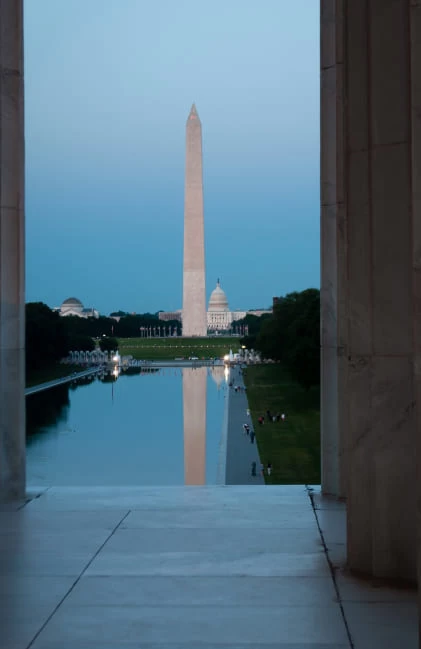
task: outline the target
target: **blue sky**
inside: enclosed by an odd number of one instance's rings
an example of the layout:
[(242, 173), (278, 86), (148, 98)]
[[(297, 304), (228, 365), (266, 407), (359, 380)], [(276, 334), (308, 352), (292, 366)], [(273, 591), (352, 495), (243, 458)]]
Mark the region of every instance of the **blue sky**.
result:
[(203, 129), (207, 297), (220, 277), (232, 308), (254, 308), (271, 305), (272, 296), (319, 285), (319, 3), (309, 0), (302, 3), (285, 0), (97, 0), (25, 0), (25, 22), (27, 301), (41, 300), (54, 307), (71, 295), (105, 313), (119, 309), (138, 312), (179, 309), (182, 303), (182, 276), (185, 124), (192, 102), (196, 103)]

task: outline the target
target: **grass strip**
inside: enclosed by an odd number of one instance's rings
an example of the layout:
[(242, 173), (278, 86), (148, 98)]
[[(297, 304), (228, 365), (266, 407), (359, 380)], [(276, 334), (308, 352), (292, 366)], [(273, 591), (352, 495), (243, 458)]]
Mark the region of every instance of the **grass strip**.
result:
[(134, 359), (141, 360), (173, 360), (176, 358), (187, 358), (195, 356), (200, 359), (214, 357), (220, 358), (229, 353), (230, 347), (234, 351), (238, 350), (240, 343), (238, 338), (225, 337), (217, 338), (189, 338), (176, 337), (172, 338), (119, 338), (119, 352), (122, 356), (127, 355), (132, 355)]
[[(320, 387), (314, 387), (307, 391), (294, 381), (280, 364), (250, 366), (243, 370), (249, 404), (261, 461), (266, 465), (270, 461), (272, 465), (271, 477), (265, 474), (266, 484), (320, 484)], [(274, 415), (285, 413), (286, 417), (285, 421), (273, 422), (267, 421), (267, 409)], [(259, 426), (258, 417), (264, 415), (265, 423)]]

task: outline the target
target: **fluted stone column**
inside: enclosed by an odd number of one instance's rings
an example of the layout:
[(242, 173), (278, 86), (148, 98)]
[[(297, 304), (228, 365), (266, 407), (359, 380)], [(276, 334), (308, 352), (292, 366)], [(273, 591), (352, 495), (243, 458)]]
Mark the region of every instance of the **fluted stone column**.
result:
[[(411, 0), (354, 0), (346, 2), (322, 0), (322, 47), (332, 52), (332, 40), (336, 38), (336, 60), (322, 61), (322, 81), (334, 77), (328, 88), (337, 100), (322, 101), (322, 119), (327, 125), (322, 131), (322, 159), (331, 152), (330, 166), (322, 165), (322, 183), (329, 185), (322, 195), (322, 236), (326, 238), (322, 251), (325, 275), (322, 284), (322, 317), (330, 319), (330, 347), (337, 345), (336, 375), (330, 360), (330, 395), (321, 404), (338, 413), (337, 442), (339, 448), (345, 449), (348, 547), (348, 565), (355, 571), (385, 578), (416, 580), (417, 531), (416, 526), (416, 452), (420, 430), (419, 368), (421, 291), (418, 286), (421, 258), (420, 222), (420, 103), (419, 2)], [(328, 15), (331, 27), (323, 26)], [(342, 57), (339, 37), (343, 33)]]
[[(414, 346), (414, 369), (416, 412), (417, 460), (417, 510), (416, 514), (418, 535), (418, 584), (421, 584), (421, 249), (421, 0), (412, 1), (410, 12), (411, 72), (411, 124), (412, 154), (411, 158), (412, 168), (412, 197), (413, 279), (414, 314), (413, 326)], [(421, 622), (421, 590), (419, 586), (418, 590), (419, 596), (419, 621)], [(421, 623), (419, 627), (419, 646), (421, 646)]]
[(24, 94), (23, 71), (23, 0), (0, 0), (0, 7), (0, 500), (10, 500), (23, 498), (25, 491), (25, 409), (24, 390), (25, 382), (24, 359), (24, 195)]
[(349, 439), (348, 526), (348, 560), (351, 568), (383, 577), (416, 580), (416, 487), (415, 480), (416, 416), (413, 337), (414, 309), (412, 249), (413, 243), (411, 96), (410, 35), (410, 1), (400, 0), (385, 4), (379, 0), (359, 0), (347, 4), (346, 26), (347, 36), (347, 125), (348, 274), (347, 281), (348, 305), (348, 386), (350, 421)]
[(346, 402), (343, 398), (346, 381), (346, 304), (345, 300), (346, 246), (346, 207), (344, 193), (344, 169), (345, 165), (344, 146), (345, 127), (344, 118), (344, 101), (343, 0), (325, 0), (321, 5), (321, 216), (321, 452), (322, 489), (324, 493), (344, 498), (346, 490), (346, 454), (345, 450), (347, 417)]

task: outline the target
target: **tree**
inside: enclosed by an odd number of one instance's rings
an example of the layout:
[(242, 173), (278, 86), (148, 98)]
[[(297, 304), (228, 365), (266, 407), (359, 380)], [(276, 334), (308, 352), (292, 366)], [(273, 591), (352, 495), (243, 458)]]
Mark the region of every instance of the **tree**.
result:
[(119, 311), (114, 312), (110, 313), (110, 318), (113, 317), (123, 317), (127, 315), (128, 315), (128, 313), (124, 311), (119, 310)]
[(89, 336), (79, 335), (70, 336), (69, 341), (69, 346), (71, 350), (76, 351), (93, 351), (95, 348), (95, 344), (93, 339)]
[(116, 351), (118, 350), (118, 346), (119, 344), (117, 338), (111, 337), (104, 337), (100, 339), (99, 344), (101, 351)]
[(308, 289), (301, 292), (294, 292), (280, 298), (274, 309), (273, 316), (265, 321), (262, 325), (256, 340), (256, 347), (264, 357), (281, 361), (288, 370), (293, 378), (306, 388), (320, 383), (320, 292), (316, 289)]
[(70, 337), (79, 336), (89, 336), (93, 338), (101, 337), (103, 334), (108, 335), (112, 335), (114, 332), (114, 325), (116, 325), (116, 321), (103, 315), (98, 318), (91, 317), (87, 318), (83, 318), (76, 316), (64, 316), (62, 319)]
[(258, 316), (248, 313), (245, 317), (233, 323), (235, 326), (239, 326), (244, 325), (248, 327), (248, 335), (251, 336), (257, 335), (259, 332), (263, 323), (272, 317), (271, 314), (265, 314)]
[(244, 318), (235, 322), (235, 326), (244, 325), (248, 327), (248, 334), (240, 340), (241, 345), (245, 345), (249, 349), (256, 349), (257, 338), (264, 323), (272, 318), (272, 314), (264, 314), (261, 316), (257, 316), (253, 314), (247, 314)]
[(26, 365), (27, 371), (35, 370), (58, 361), (69, 353), (69, 337), (65, 326), (62, 319), (58, 313), (53, 311), (45, 304), (40, 302), (26, 304), (25, 310), (26, 318)]

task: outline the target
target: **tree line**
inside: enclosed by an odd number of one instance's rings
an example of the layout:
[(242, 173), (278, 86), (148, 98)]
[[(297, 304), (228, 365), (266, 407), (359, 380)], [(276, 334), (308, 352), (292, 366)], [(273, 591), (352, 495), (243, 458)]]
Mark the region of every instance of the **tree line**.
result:
[(101, 316), (97, 318), (81, 318), (77, 316), (60, 316), (58, 312), (52, 310), (43, 302), (26, 303), (26, 367), (28, 372), (53, 364), (69, 354), (70, 350), (91, 351), (95, 348), (95, 338), (99, 340), (100, 349), (107, 351), (118, 349), (118, 337), (139, 337), (142, 329), (156, 328), (166, 326), (167, 332), (169, 327), (180, 336), (182, 324), (178, 321), (161, 322), (157, 314), (126, 314), (119, 312), (120, 320), (118, 321), (110, 317)]
[[(248, 347), (259, 351), (264, 358), (281, 361), (292, 377), (306, 388), (320, 384), (320, 293), (318, 289), (308, 289), (301, 292), (293, 292), (277, 299), (272, 315), (265, 314), (260, 317), (249, 314), (237, 324), (247, 324), (249, 334), (241, 342)], [(99, 339), (100, 347), (105, 350), (117, 349), (118, 344), (117, 337), (140, 337), (142, 330), (156, 329), (171, 326), (171, 330), (181, 334), (181, 323), (177, 321), (164, 322), (159, 319), (158, 314), (129, 314), (118, 311), (119, 322), (110, 317), (82, 318), (75, 316), (62, 317), (42, 302), (26, 304), (26, 361), (27, 371), (36, 370), (58, 361), (72, 350), (92, 351), (95, 347), (94, 338)]]
[(307, 389), (314, 385), (320, 385), (320, 290), (311, 288), (300, 292), (293, 292), (278, 298), (274, 306), (272, 315), (259, 318), (255, 316), (248, 316), (249, 335), (242, 339), (242, 344), (259, 351), (265, 359), (280, 361), (289, 372), (291, 377)]

